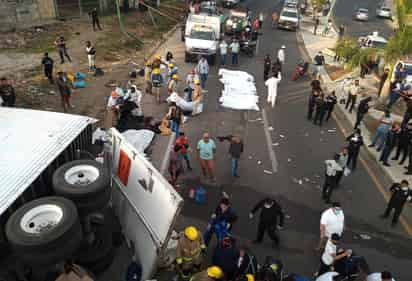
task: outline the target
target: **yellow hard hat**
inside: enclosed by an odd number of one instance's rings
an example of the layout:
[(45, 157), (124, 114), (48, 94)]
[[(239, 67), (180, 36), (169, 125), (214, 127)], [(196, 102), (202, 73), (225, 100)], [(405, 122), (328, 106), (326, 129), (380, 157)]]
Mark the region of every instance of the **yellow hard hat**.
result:
[(195, 79), (194, 82), (196, 84), (200, 84), (200, 80), (199, 79)]
[(173, 74), (172, 76), (172, 80), (173, 79), (177, 80), (179, 78), (177, 74)]
[(255, 281), (255, 279), (253, 275), (251, 274), (246, 274), (246, 277), (248, 281)]
[(172, 63), (170, 63), (168, 64), (169, 68), (173, 68), (174, 66), (174, 64)]
[(155, 68), (153, 71), (154, 74), (160, 74), (160, 69), (159, 68)]
[(217, 279), (219, 279), (223, 277), (223, 273), (220, 267), (216, 266), (211, 266), (207, 268), (207, 275), (212, 278)]
[(150, 66), (152, 64), (150, 60), (147, 60), (145, 64), (146, 66)]
[(194, 227), (192, 226), (188, 226), (190, 227), (186, 227), (184, 233), (187, 238), (193, 241), (197, 239), (199, 234), (198, 235), (198, 230)]
[(161, 59), (161, 55), (157, 54), (155, 55), (155, 59), (161, 60), (159, 59)]

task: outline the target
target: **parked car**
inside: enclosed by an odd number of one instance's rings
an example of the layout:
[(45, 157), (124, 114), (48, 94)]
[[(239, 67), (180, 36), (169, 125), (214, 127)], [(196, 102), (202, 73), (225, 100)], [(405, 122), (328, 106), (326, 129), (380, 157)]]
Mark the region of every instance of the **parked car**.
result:
[(284, 6), (282, 7), (286, 8), (297, 9), (298, 7), (298, 1), (294, 0), (287, 0), (284, 2)]
[(358, 8), (360, 9), (356, 9), (358, 10), (356, 11), (354, 16), (355, 20), (362, 21), (368, 21), (369, 17), (369, 13), (368, 9), (364, 8)]
[(391, 9), (387, 6), (383, 5), (379, 5), (376, 11), (376, 13), (377, 17), (382, 18), (388, 19), (392, 19), (392, 14)]
[(358, 38), (358, 41), (361, 47), (366, 48), (383, 48), (385, 47), (387, 43), (387, 39), (379, 35), (377, 31), (376, 31), (371, 34), (366, 36), (362, 36)]
[(296, 31), (299, 27), (299, 14), (297, 10), (298, 9), (284, 8), (283, 8), (279, 16), (278, 23), (277, 25), (278, 29), (285, 29), (292, 30)]

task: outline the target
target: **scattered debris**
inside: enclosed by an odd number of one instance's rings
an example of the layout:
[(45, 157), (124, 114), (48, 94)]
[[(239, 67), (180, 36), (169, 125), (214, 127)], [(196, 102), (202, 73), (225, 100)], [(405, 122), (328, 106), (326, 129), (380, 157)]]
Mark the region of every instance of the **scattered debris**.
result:
[(275, 129), (271, 126), (269, 126), (268, 129), (269, 131), (273, 131)]
[(273, 174), (273, 172), (268, 170), (267, 170), (262, 171), (266, 174), (271, 174), (269, 175)]
[(290, 158), (288, 158), (287, 161), (290, 162), (293, 160)]
[(259, 118), (253, 120), (249, 120), (249, 122), (255, 122), (262, 121), (262, 118), (259, 117)]
[(297, 178), (293, 177), (292, 180), (294, 183), (298, 183), (299, 181)]
[(277, 142), (272, 144), (274, 146), (279, 146), (279, 143)]
[(366, 240), (370, 240), (371, 238), (372, 237), (366, 234), (361, 234), (359, 235), (361, 239)]
[(330, 133), (332, 133), (336, 132), (336, 129), (328, 129), (329, 134)]
[(307, 182), (311, 181), (308, 179), (310, 178), (305, 177), (304, 176), (304, 181)]
[(285, 136), (280, 134), (279, 137), (281, 138), (285, 138)]
[(56, 95), (56, 91), (52, 90), (50, 90), (49, 93), (51, 95)]
[(257, 161), (258, 166), (259, 165), (262, 165), (262, 161), (258, 160), (260, 161)]
[(315, 187), (316, 189), (321, 190), (321, 185), (316, 185)]

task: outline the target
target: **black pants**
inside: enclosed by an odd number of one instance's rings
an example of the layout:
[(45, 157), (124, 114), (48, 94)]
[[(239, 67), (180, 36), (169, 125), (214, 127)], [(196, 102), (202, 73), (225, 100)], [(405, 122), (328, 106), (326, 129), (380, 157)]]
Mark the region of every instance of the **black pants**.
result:
[(51, 68), (45, 67), (44, 69), (44, 73), (46, 77), (47, 77), (51, 84), (52, 82), (53, 84), (54, 79), (53, 81), (53, 68)]
[(319, 267), (317, 276), (319, 276), (325, 273), (330, 271), (331, 267), (332, 266), (326, 265), (321, 259), (320, 263), (320, 267)]
[(357, 99), (357, 95), (349, 95), (348, 98), (347, 103), (346, 101), (345, 109), (348, 109), (349, 107), (349, 112), (351, 113), (353, 109)]
[(391, 200), (390, 200), (386, 209), (383, 216), (385, 217), (385, 218), (389, 216), (393, 208), (394, 210), (394, 215), (393, 213), (392, 223), (397, 223), (399, 219), (399, 217), (402, 211), (404, 203), (398, 202), (394, 202)]
[(411, 118), (412, 120), (412, 112), (411, 112), (407, 110), (406, 110), (404, 114), (403, 119), (401, 124), (401, 128), (406, 128), (410, 120)]
[(357, 112), (356, 120), (354, 128), (356, 129), (360, 124), (363, 119), (363, 118), (365, 114), (363, 113)]
[(344, 173), (344, 171), (337, 171), (336, 174), (335, 183), (335, 187), (339, 186), (341, 180)]
[(331, 176), (325, 175), (325, 179), (322, 190), (322, 199), (323, 199), (327, 202), (329, 202), (334, 188), (335, 188), (336, 182), (336, 176)]
[[(408, 157), (408, 152), (409, 146), (407, 142), (406, 143), (401, 141), (401, 142), (398, 143), (396, 151), (396, 155), (395, 156), (392, 160), (397, 160), (401, 157), (400, 164), (403, 164), (406, 159), (407, 155)], [(402, 155), (402, 157), (400, 156)]]
[(314, 124), (319, 124), (317, 125), (322, 126), (322, 123), (324, 118), (325, 112), (325, 107), (324, 109), (322, 105), (321, 107), (316, 107), (314, 121), (313, 119)]
[(357, 160), (359, 152), (359, 149), (348, 150), (348, 157), (347, 166), (351, 168), (353, 170), (355, 170), (357, 165)]
[(329, 121), (329, 120), (334, 109), (334, 105), (330, 106), (328, 106), (326, 110), (326, 119), (324, 120), (328, 121)]
[(313, 99), (311, 98), (309, 99), (308, 110), (307, 119), (310, 120), (312, 119), (312, 116), (315, 109), (315, 103)]
[(408, 174), (412, 174), (412, 145), (409, 145), (408, 148), (409, 151), (408, 152), (409, 161), (408, 162)]
[(265, 66), (264, 71), (264, 80), (265, 82), (268, 78), (270, 70), (270, 67), (268, 67), (266, 68)]
[(70, 63), (71, 61), (71, 59), (67, 52), (67, 51), (66, 47), (59, 47), (58, 49), (59, 55), (61, 59), (61, 63), (64, 63), (64, 55), (68, 60)]
[(266, 231), (271, 240), (277, 244), (279, 244), (279, 237), (277, 233), (276, 226), (277, 225), (270, 224), (266, 224), (260, 221), (259, 220), (257, 235), (256, 241), (258, 242), (262, 242), (264, 235), (265, 231)]
[(103, 30), (102, 29), (99, 22), (99, 18), (95, 17), (97, 18), (92, 18), (92, 20), (93, 30), (96, 31), (96, 26), (97, 26), (99, 30)]

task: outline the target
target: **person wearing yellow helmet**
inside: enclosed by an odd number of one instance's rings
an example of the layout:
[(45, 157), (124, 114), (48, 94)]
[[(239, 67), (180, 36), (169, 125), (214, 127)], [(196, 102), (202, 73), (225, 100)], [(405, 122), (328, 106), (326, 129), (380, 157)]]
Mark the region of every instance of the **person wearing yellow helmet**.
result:
[(177, 66), (172, 63), (169, 63), (168, 66), (168, 79), (169, 81), (172, 80), (173, 75), (177, 74), (178, 73), (178, 69)]
[(222, 279), (224, 275), (222, 270), (220, 267), (213, 265), (212, 265), (205, 270), (197, 273), (189, 280), (192, 281), (213, 281)]
[(177, 91), (178, 79), (179, 81), (178, 76), (177, 74), (173, 74), (171, 78), (168, 83), (168, 93), (170, 94)]
[(185, 228), (183, 233), (178, 241), (176, 252), (176, 261), (180, 274), (184, 277), (189, 277), (194, 270), (199, 270), (203, 262), (203, 257), (202, 253), (204, 253), (206, 249), (203, 239), (198, 230), (193, 226), (189, 226)]
[(152, 87), (154, 88), (154, 92), (156, 97), (157, 102), (160, 103), (160, 88), (162, 87), (163, 81), (163, 77), (160, 72), (160, 68), (153, 68), (151, 75), (151, 77)]

